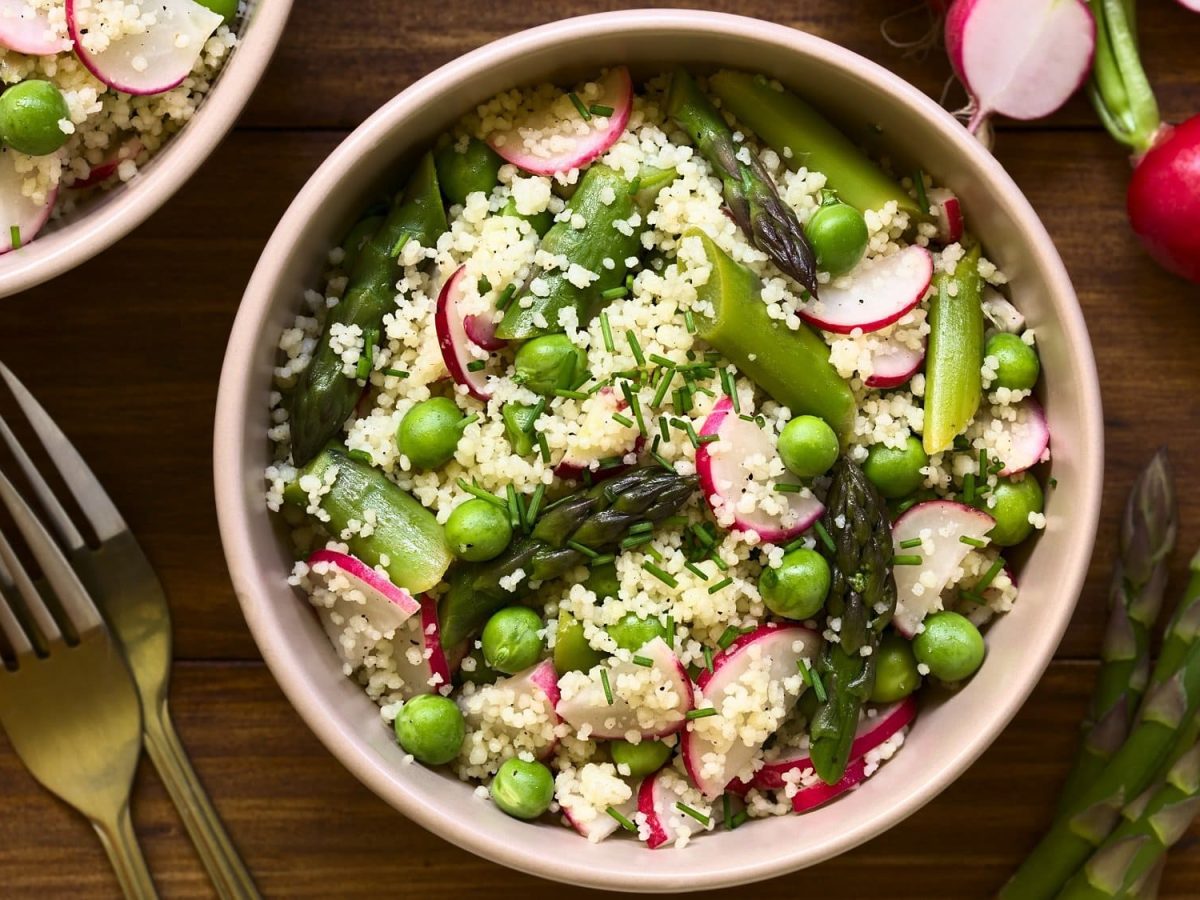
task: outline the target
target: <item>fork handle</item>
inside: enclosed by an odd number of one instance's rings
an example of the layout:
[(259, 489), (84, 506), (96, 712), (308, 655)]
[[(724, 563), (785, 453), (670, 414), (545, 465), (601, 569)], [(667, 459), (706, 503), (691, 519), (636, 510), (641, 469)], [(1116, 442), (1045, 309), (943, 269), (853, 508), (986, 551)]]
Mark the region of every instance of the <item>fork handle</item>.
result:
[(144, 725), (145, 746), (217, 891), (222, 900), (259, 900), (260, 895), (244, 863), (240, 857), (190, 762), (170, 717), (165, 700), (156, 711), (147, 710)]
[(131, 900), (157, 900), (158, 895), (148, 869), (132, 824), (128, 803), (124, 803), (113, 817), (93, 819), (92, 823), (108, 856), (125, 897)]

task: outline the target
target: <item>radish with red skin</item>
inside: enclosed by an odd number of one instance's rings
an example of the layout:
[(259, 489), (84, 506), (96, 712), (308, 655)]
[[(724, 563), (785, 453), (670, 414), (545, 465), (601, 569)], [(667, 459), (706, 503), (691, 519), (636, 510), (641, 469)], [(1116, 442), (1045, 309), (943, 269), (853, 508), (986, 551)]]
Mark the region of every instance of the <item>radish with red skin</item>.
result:
[[(594, 844), (610, 836), (619, 828), (623, 827), (617, 818), (608, 813), (607, 809), (598, 810), (598, 814), (591, 818), (585, 819), (576, 812), (572, 812), (572, 805), (560, 798), (560, 805), (564, 816), (575, 831)], [(635, 782), (632, 786), (632, 793), (629, 799), (613, 807), (617, 813), (632, 822), (638, 809), (641, 782)]]
[[(420, 614), (406, 622), (407, 631), (398, 632), (393, 641), (393, 655), (396, 672), (404, 682), (400, 693), (406, 698), (417, 694), (438, 692), (451, 682), (451, 670), (441, 642), (437, 613), (437, 602), (424, 594), (420, 600)], [(421, 658), (414, 663), (407, 653), (408, 649), (415, 649)]]
[(866, 780), (866, 759), (862, 757), (849, 762), (841, 779), (832, 785), (827, 784), (819, 779), (812, 784), (800, 788), (792, 799), (793, 812), (799, 814), (813, 810), (854, 789)]
[[(687, 782), (668, 766), (643, 780), (638, 791), (638, 812), (645, 816), (646, 842), (650, 850), (673, 845), (678, 839), (678, 831), (682, 829), (689, 835), (708, 830), (709, 825), (684, 812), (679, 807)], [(719, 819), (720, 807), (714, 806), (708, 815), (711, 823)]]
[[(775, 514), (756, 509), (746, 512), (737, 511), (736, 505), (756, 476), (744, 466), (747, 460), (760, 458), (770, 460), (779, 457), (775, 443), (763, 429), (740, 418), (728, 396), (721, 396), (703, 423), (700, 435), (718, 435), (718, 441), (703, 444), (696, 450), (696, 466), (704, 495), (715, 515), (732, 503), (735, 530), (756, 532), (762, 540), (779, 543), (795, 537), (807, 530), (824, 513), (824, 506), (810, 493), (780, 493), (777, 497), (786, 498), (787, 512)], [(779, 483), (799, 483), (796, 478), (785, 471), (780, 463)]]
[(320, 565), (335, 570), (350, 583), (352, 588), (362, 594), (364, 603), (346, 605), (361, 607), (355, 612), (365, 616), (374, 628), (384, 633), (395, 630), (420, 610), (420, 604), (409, 592), (393, 584), (387, 576), (371, 568), (353, 555), (321, 548), (308, 558), (309, 567), (314, 568)]
[(964, 222), (960, 202), (957, 196), (947, 188), (938, 187), (928, 190), (927, 195), (931, 214), (938, 229), (937, 240), (944, 245), (958, 242), (962, 237), (964, 230)]
[(465, 334), (470, 341), (482, 349), (491, 352), (499, 350), (506, 346), (508, 342), (495, 336), (495, 330), (497, 323), (494, 313), (484, 313), (482, 314), (470, 314), (464, 317), (463, 321)]
[[(893, 570), (897, 591), (897, 602), (893, 621), (898, 631), (907, 637), (913, 637), (925, 616), (942, 608), (941, 594), (964, 559), (976, 546), (961, 539), (987, 543), (986, 535), (995, 525), (995, 520), (984, 511), (951, 500), (931, 500), (914, 505), (897, 518), (892, 527), (894, 551), (897, 556), (920, 556), (920, 563), (913, 565), (894, 565)], [(928, 540), (934, 545), (927, 554), (925, 546), (905, 547), (908, 542), (921, 539), (924, 531), (929, 531)], [(932, 585), (922, 580), (927, 574), (932, 576)]]
[(1190, 281), (1200, 283), (1200, 114), (1177, 126), (1162, 126), (1148, 151), (1138, 160), (1129, 184), (1127, 199), (1127, 212), (1131, 226), (1153, 259), (1165, 269)]
[[(555, 118), (554, 104), (550, 104), (522, 120), (515, 121), (510, 129), (491, 133), (486, 140), (494, 151), (507, 161), (532, 174), (549, 176), (575, 169), (581, 169), (601, 156), (619, 139), (626, 129), (633, 103), (633, 83), (627, 67), (617, 65), (604, 73), (598, 81), (598, 95), (585, 101), (588, 106), (612, 108), (612, 115), (602, 116), (590, 113), (586, 119), (572, 107), (566, 119)], [(542, 151), (529, 149), (524, 132), (544, 141), (552, 134), (555, 147)], [(581, 122), (586, 127), (579, 133)]]
[[(628, 403), (623, 396), (610, 386), (606, 386), (590, 398), (580, 429), (581, 433), (601, 434), (622, 428), (630, 434), (630, 447), (620, 455), (639, 454), (645, 446), (645, 438), (635, 429), (624, 426), (612, 419), (613, 414), (624, 412), (628, 407)], [(613, 477), (628, 470), (629, 466), (626, 462), (602, 469), (592, 467), (599, 462), (599, 458), (583, 458), (576, 443), (572, 443), (565, 452), (563, 458), (554, 466), (554, 475), (565, 480), (580, 480), (585, 471), (591, 471), (595, 481)]]
[(57, 190), (49, 190), (43, 203), (38, 204), (22, 193), (22, 185), (25, 177), (16, 170), (17, 152), (7, 147), (0, 147), (0, 255), (7, 253), (33, 240), (49, 219), (57, 196)]
[(72, 44), (71, 39), (55, 36), (46, 9), (33, 9), (28, 0), (0, 0), (0, 46), (17, 52), (34, 56), (49, 56), (70, 50)]
[(889, 340), (884, 348), (872, 351), (872, 374), (865, 379), (864, 383), (867, 387), (877, 389), (888, 389), (898, 387), (911, 379), (921, 368), (925, 359), (925, 347), (924, 342), (920, 348), (913, 348), (894, 340)]
[(492, 394), (487, 384), (487, 376), (483, 370), (471, 371), (470, 364), (481, 358), (472, 353), (470, 341), (464, 323), (464, 316), (459, 307), (462, 296), (466, 267), (462, 266), (454, 272), (441, 288), (435, 312), (435, 328), (442, 357), (448, 371), (455, 382), (466, 387), (471, 396), (486, 402)]
[(97, 164), (92, 166), (87, 177), (76, 181), (69, 186), (74, 190), (83, 190), (99, 184), (115, 174), (123, 161), (136, 159), (143, 149), (143, 143), (137, 138), (131, 138), (122, 144), (116, 151)]
[(955, 0), (949, 8), (945, 23), (945, 43), (950, 62), (971, 97), (969, 130), (979, 132), (993, 113), (1024, 120), (1043, 117), (1057, 110), (1086, 81), (1096, 43), (1096, 23), (1083, 0)]
[(932, 255), (925, 249), (914, 244), (890, 256), (873, 258), (862, 262), (845, 277), (849, 282), (845, 287), (835, 283), (822, 286), (819, 300), (813, 300), (797, 309), (798, 316), (822, 330), (846, 335), (858, 329), (864, 332), (876, 331), (894, 323), (919, 304), (927, 292), (933, 273)]
[[(557, 726), (561, 720), (555, 710), (560, 698), (557, 675), (552, 660), (546, 659), (527, 669), (493, 683), (490, 688), (510, 691), (517, 697), (543, 698), (552, 724)], [(478, 713), (472, 712), (468, 705), (465, 709), (464, 716), (469, 727), (473, 730), (478, 729), (481, 723)], [(538, 751), (537, 758), (543, 760), (552, 756), (557, 745), (557, 736)]]
[[(902, 729), (909, 726), (916, 718), (917, 706), (914, 696), (909, 697), (878, 710), (874, 717), (864, 716), (860, 719), (850, 753), (850, 760), (857, 760), (889, 739)], [(784, 776), (790, 772), (812, 770), (813, 766), (807, 750), (798, 750), (768, 762), (754, 775), (753, 786), (760, 789), (781, 790), (785, 785)]]
[(1005, 465), (999, 474), (1003, 476), (1009, 476), (1026, 470), (1044, 460), (1050, 439), (1050, 432), (1044, 412), (1040, 404), (1031, 397), (1020, 402), (1014, 408), (1017, 415), (1017, 421), (1002, 420), (1002, 425), (1009, 434), (1012, 442), (1012, 449), (1003, 461)]
[(1200, 0), (1177, 0), (1178, 3), (1186, 9), (1195, 12), (1200, 12)]
[(111, 88), (133, 95), (159, 94), (176, 87), (190, 74), (207, 41), (223, 22), (223, 16), (192, 0), (155, 0), (155, 23), (140, 33), (124, 35), (113, 40), (100, 52), (89, 51), (84, 43), (89, 27), (88, 14), (90, 7), (81, 6), (78, 0), (66, 0), (65, 12), (69, 32), (79, 61), (100, 81)]
[[(768, 623), (737, 639), (713, 659), (712, 669), (701, 674), (696, 687), (701, 699), (710, 701), (721, 718), (726, 698), (741, 690), (740, 680), (758, 661), (768, 660), (768, 681), (777, 683), (789, 678), (800, 678), (801, 660), (814, 660), (823, 642), (818, 634), (800, 625)], [(723, 755), (716, 743), (703, 734), (703, 718), (690, 723), (682, 736), (681, 755), (692, 782), (708, 800), (715, 799), (748, 766), (761, 748), (761, 743), (748, 745), (739, 737), (724, 751), (720, 771), (713, 771), (706, 767), (706, 757)], [(802, 690), (786, 698), (784, 716), (799, 697)]]

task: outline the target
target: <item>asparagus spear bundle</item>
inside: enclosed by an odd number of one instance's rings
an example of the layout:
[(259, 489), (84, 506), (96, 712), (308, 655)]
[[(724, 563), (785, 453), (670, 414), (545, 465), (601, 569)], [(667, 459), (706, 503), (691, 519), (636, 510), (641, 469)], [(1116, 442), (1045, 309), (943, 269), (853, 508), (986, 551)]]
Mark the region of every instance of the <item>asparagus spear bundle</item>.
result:
[(558, 577), (597, 554), (612, 549), (638, 522), (658, 522), (678, 512), (693, 494), (697, 483), (695, 476), (683, 476), (657, 465), (633, 470), (561, 501), (541, 515), (529, 536), (514, 543), (504, 554), (486, 563), (461, 569), (451, 577), (449, 590), (440, 602), (439, 617), (443, 644), (448, 648), (455, 647), (477, 630), (493, 612), (527, 594), (531, 584)]
[[(822, 524), (831, 541), (825, 548), (830, 561), (832, 578), (826, 606), (830, 618), (840, 619), (837, 641), (827, 641), (817, 668), (824, 685), (825, 697), (810, 722), (810, 755), (817, 773), (827, 784), (836, 784), (845, 772), (863, 703), (869, 699), (875, 680), (875, 654), (881, 633), (891, 619), (896, 604), (896, 587), (892, 572), (893, 546), (889, 514), (884, 499), (858, 466), (845, 457), (834, 468)], [(864, 647), (870, 648), (867, 655), (861, 654)]]
[(1130, 724), (1145, 691), (1149, 677), (1150, 631), (1158, 617), (1167, 578), (1166, 558), (1173, 548), (1177, 529), (1173, 481), (1165, 449), (1158, 451), (1137, 479), (1128, 498), (1120, 528), (1118, 557), (1113, 570), (1109, 620), (1101, 653), (1102, 662), (1089, 712), (1084, 722), (1084, 736), (1078, 758), (1062, 792), (1061, 805), (1067, 809), (1096, 778), (1127, 737)]

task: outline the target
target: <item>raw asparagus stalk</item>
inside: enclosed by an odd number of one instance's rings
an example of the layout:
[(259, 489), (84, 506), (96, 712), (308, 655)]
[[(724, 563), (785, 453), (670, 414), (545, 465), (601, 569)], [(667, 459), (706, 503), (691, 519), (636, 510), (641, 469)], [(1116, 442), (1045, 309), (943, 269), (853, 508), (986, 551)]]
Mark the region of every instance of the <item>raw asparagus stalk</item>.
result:
[[(829, 617), (841, 619), (837, 640), (826, 643), (817, 667), (827, 698), (819, 705), (810, 722), (810, 755), (817, 773), (827, 784), (836, 784), (845, 772), (863, 703), (869, 699), (875, 680), (875, 654), (883, 629), (891, 621), (896, 601), (896, 587), (892, 572), (893, 549), (890, 520), (885, 501), (857, 464), (845, 457), (834, 468), (822, 522), (834, 547), (821, 546), (830, 560), (832, 579), (826, 606)], [(862, 655), (862, 647), (872, 648), (870, 655)]]
[[(365, 338), (373, 334), (377, 342), (381, 334), (383, 317), (396, 306), (396, 285), (401, 267), (396, 258), (404, 242), (412, 239), (429, 248), (448, 227), (432, 154), (424, 155), (410, 180), (377, 232), (357, 251), (344, 297), (329, 313), (314, 357), (293, 388), (288, 405), (293, 462), (299, 467), (312, 460), (343, 425), (363, 392), (357, 378), (344, 375), (342, 357), (330, 347), (330, 332), (334, 323), (359, 326)], [(364, 353), (374, 353), (373, 345), (364, 347)]]
[(934, 280), (935, 293), (930, 305), (929, 317), (930, 331), (926, 364), (926, 387), (923, 436), (924, 448), (929, 455), (946, 450), (971, 421), (977, 411), (982, 395), (981, 369), (983, 360), (984, 328), (981, 301), (982, 279), (978, 271), (980, 248), (975, 244), (958, 262), (953, 273), (939, 273)]
[(686, 70), (679, 68), (674, 73), (667, 103), (667, 114), (686, 132), (722, 180), (725, 203), (733, 220), (754, 245), (769, 256), (782, 272), (794, 279), (814, 297), (818, 296), (816, 259), (794, 211), (782, 200), (774, 183), (759, 159), (745, 146), (735, 142), (732, 131)]
[[(442, 642), (446, 648), (456, 647), (478, 629), (494, 611), (528, 594), (532, 584), (554, 579), (589, 560), (588, 551), (594, 554), (612, 550), (633, 525), (643, 522), (655, 523), (678, 512), (693, 494), (698, 480), (656, 466), (636, 469), (560, 501), (540, 517), (529, 536), (519, 540), (497, 559), (457, 571), (450, 579), (448, 591), (439, 604), (439, 618)], [(505, 588), (500, 582), (521, 572), (516, 585)]]
[(889, 202), (895, 202), (900, 210), (921, 217), (922, 212), (916, 201), (858, 149), (850, 139), (806, 102), (791, 92), (771, 85), (765, 76), (722, 70), (709, 78), (709, 87), (722, 103), (722, 108), (733, 114), (737, 121), (775, 151), (788, 168), (796, 170), (802, 167), (823, 173), (828, 187), (836, 192), (841, 200), (862, 210), (880, 210)]
[(752, 271), (733, 260), (700, 229), (688, 229), (684, 237), (699, 239), (712, 270), (706, 283), (698, 289), (699, 304), (712, 306), (712, 315), (696, 315), (698, 336), (718, 350), (752, 381), (794, 415), (809, 414), (821, 417), (845, 440), (855, 423), (856, 403), (852, 390), (830, 363), (828, 345), (804, 323), (794, 330), (768, 315), (760, 296), (761, 282)]
[(1110, 616), (1101, 653), (1101, 665), (1088, 715), (1083, 724), (1084, 736), (1078, 757), (1061, 796), (1060, 805), (1067, 809), (1093, 781), (1124, 741), (1148, 683), (1150, 632), (1159, 614), (1167, 576), (1166, 558), (1173, 548), (1177, 529), (1173, 480), (1165, 449), (1160, 449), (1135, 481), (1126, 505), (1120, 528), (1118, 555), (1114, 568), (1110, 596)]
[(1123, 806), (1151, 785), (1200, 707), (1200, 641), (1195, 641), (1200, 614), (1200, 552), (1193, 560), (1193, 579), (1167, 631), (1163, 653), (1152, 675), (1149, 689), (1128, 738), (1081, 797), (1062, 813), (1032, 852), (999, 895), (1004, 900), (1050, 900), (1113, 830)]

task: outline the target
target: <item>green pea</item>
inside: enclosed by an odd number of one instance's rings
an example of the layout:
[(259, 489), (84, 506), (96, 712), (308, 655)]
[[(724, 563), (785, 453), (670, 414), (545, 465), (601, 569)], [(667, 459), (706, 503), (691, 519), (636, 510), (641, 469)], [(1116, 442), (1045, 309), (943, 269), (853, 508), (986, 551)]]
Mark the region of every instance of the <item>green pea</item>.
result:
[(355, 224), (347, 234), (342, 243), (343, 256), (342, 267), (347, 272), (352, 272), (365, 244), (378, 230), (386, 218), (380, 215), (366, 217)]
[(759, 590), (764, 603), (771, 612), (783, 617), (798, 620), (805, 620), (817, 614), (823, 607), (829, 590), (831, 578), (829, 566), (825, 559), (815, 551), (804, 547), (785, 554), (779, 567), (764, 569), (759, 581)]
[(911, 434), (906, 440), (903, 449), (897, 449), (880, 444), (874, 445), (870, 450), (863, 469), (868, 478), (887, 499), (900, 499), (922, 487), (925, 477), (921, 471), (929, 462), (920, 440)]
[(497, 680), (501, 675), (487, 664), (481, 649), (475, 648), (464, 660), (465, 664), (469, 659), (473, 663), (469, 669), (466, 665), (460, 665), (458, 671), (459, 680), (463, 683), (470, 683), (478, 685), (491, 683)]
[(497, 807), (507, 814), (516, 818), (527, 820), (535, 819), (547, 811), (553, 798), (554, 783), (553, 775), (546, 766), (538, 762), (529, 762), (515, 757), (507, 760), (500, 766), (490, 786), (490, 794)]
[(1017, 335), (1006, 333), (997, 333), (988, 340), (985, 349), (985, 357), (994, 356), (998, 362), (994, 386), (1017, 390), (1028, 390), (1033, 388), (1038, 379), (1040, 371), (1040, 362), (1037, 354), (1033, 347), (1027, 344)]
[(828, 193), (823, 205), (814, 212), (804, 227), (804, 232), (816, 256), (819, 268), (836, 276), (850, 271), (863, 258), (869, 238), (864, 216), (854, 207), (836, 200)]
[(583, 626), (570, 615), (563, 613), (559, 617), (553, 657), (556, 671), (560, 676), (570, 671), (578, 671), (587, 672), (604, 660), (606, 655), (590, 646), (585, 636)]
[(611, 562), (591, 567), (586, 578), (583, 583), (586, 588), (596, 594), (600, 600), (617, 597), (619, 593), (620, 582), (618, 577), (615, 563)]
[(66, 143), (68, 136), (58, 124), (71, 116), (66, 102), (58, 88), (49, 82), (35, 79), (21, 82), (6, 89), (0, 97), (0, 138), (13, 149), (29, 155), (40, 156), (54, 153)]
[(553, 214), (548, 210), (543, 210), (542, 212), (530, 215), (525, 215), (518, 212), (515, 198), (510, 198), (499, 214), (503, 216), (509, 216), (523, 219), (530, 224), (539, 237), (544, 236), (553, 224)]
[(533, 424), (537, 408), (533, 405), (523, 404), (512, 400), (503, 405), (501, 413), (506, 436), (514, 453), (520, 456), (526, 456), (532, 453), (534, 444)]
[(653, 740), (643, 740), (635, 745), (623, 740), (610, 741), (609, 749), (613, 763), (618, 766), (628, 766), (630, 777), (644, 777), (659, 770), (671, 756), (672, 749), (662, 742)]
[(545, 624), (537, 613), (528, 607), (512, 606), (500, 610), (491, 616), (483, 628), (481, 642), (484, 659), (491, 668), (506, 674), (511, 674), (522, 671), (537, 663), (542, 653)]
[(608, 626), (606, 630), (616, 642), (619, 648), (631, 651), (638, 651), (647, 643), (657, 637), (666, 637), (664, 624), (660, 619), (653, 617), (644, 617), (631, 612), (622, 617), (618, 622)]
[(912, 694), (921, 685), (921, 678), (911, 644), (902, 636), (894, 632), (889, 632), (882, 638), (879, 646), (873, 655), (875, 661), (876, 675), (871, 695), (871, 701), (875, 703), (892, 703)]
[(407, 456), (411, 464), (418, 469), (433, 469), (445, 464), (453, 457), (460, 437), (465, 416), (452, 399), (441, 397), (435, 397), (418, 403), (404, 416), (397, 433), (397, 441), (400, 452)]
[(422, 763), (430, 765), (440, 765), (450, 762), (458, 755), (465, 735), (465, 723), (460, 710), (453, 701), (438, 694), (424, 694), (416, 696), (404, 703), (394, 722), (395, 733), (402, 748)]
[(238, 5), (238, 0), (197, 0), (201, 5), (222, 16), (225, 23), (230, 23), (235, 19)]
[(498, 172), (504, 161), (484, 142), (472, 137), (464, 150), (460, 152), (455, 143), (450, 143), (435, 152), (434, 160), (438, 181), (443, 193), (450, 205), (464, 205), (469, 194), (477, 192), (491, 193), (498, 182)]
[(512, 537), (512, 527), (507, 511), (486, 500), (476, 498), (464, 502), (452, 511), (445, 525), (445, 534), (453, 552), (461, 559), (471, 562), (479, 562), (495, 558), (509, 545)]
[(587, 355), (584, 349), (576, 346), (565, 334), (551, 334), (535, 338), (522, 345), (515, 355), (515, 380), (536, 393), (546, 396), (554, 396), (556, 389), (571, 389), (580, 381), (587, 367)]
[(821, 418), (804, 414), (788, 422), (781, 432), (778, 444), (778, 451), (784, 464), (792, 473), (801, 478), (812, 478), (823, 474), (829, 470), (837, 459), (840, 450), (838, 439), (832, 428)]
[(928, 667), (931, 674), (943, 681), (951, 682), (960, 681), (974, 674), (983, 662), (985, 651), (984, 641), (979, 631), (972, 622), (960, 614), (950, 611), (942, 611), (927, 617), (924, 621), (924, 629), (913, 641), (912, 649), (916, 659)]
[(1026, 539), (1033, 532), (1033, 526), (1029, 521), (1030, 514), (1043, 512), (1044, 497), (1041, 485), (1031, 473), (1025, 473), (1020, 479), (1000, 478), (988, 496), (977, 501), (977, 505), (995, 519), (996, 524), (988, 534), (993, 546), (1006, 547), (1017, 545)]

